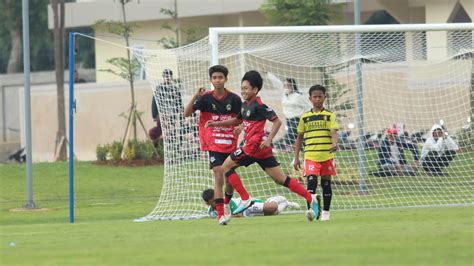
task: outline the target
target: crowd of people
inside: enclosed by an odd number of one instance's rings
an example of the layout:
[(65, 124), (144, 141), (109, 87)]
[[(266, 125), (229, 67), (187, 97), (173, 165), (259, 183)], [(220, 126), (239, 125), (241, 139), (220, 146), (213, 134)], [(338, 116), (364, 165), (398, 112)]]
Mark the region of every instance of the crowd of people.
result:
[[(199, 88), (187, 104), (183, 105), (179, 87), (173, 79), (173, 73), (169, 68), (163, 71), (163, 82), (156, 87), (152, 102), (152, 116), (157, 125), (148, 132), (155, 145), (163, 134), (161, 122), (165, 121), (167, 126), (177, 129), (183, 129), (185, 118), (192, 116), (199, 110), (199, 124), (194, 126), (199, 135), (201, 150), (209, 153), (209, 166), (214, 177), (214, 188), (203, 190), (202, 198), (209, 207), (208, 215), (217, 218), (219, 225), (227, 225), (232, 217), (243, 216), (275, 215), (287, 208), (301, 208), (298, 204), (287, 201), (283, 196), (275, 196), (263, 201), (251, 197), (236, 170), (242, 166), (247, 167), (255, 163), (277, 184), (285, 187), (306, 200), (307, 205), (305, 215), (309, 221), (317, 220), (326, 221), (330, 219), (330, 208), (332, 197), (331, 178), (336, 175), (335, 155), (337, 148), (339, 126), (335, 114), (324, 107), (326, 96), (326, 88), (318, 84), (311, 86), (306, 96), (299, 90), (294, 78), (287, 78), (282, 82), (273, 74), (267, 72), (267, 79), (283, 90), (282, 105), (286, 123), (285, 136), (272, 143), (283, 123), (272, 108), (266, 105), (258, 95), (263, 87), (263, 79), (260, 73), (254, 70), (246, 72), (241, 80), (240, 97), (226, 88), (229, 71), (224, 65), (216, 65), (209, 68), (209, 78), (214, 90)], [(394, 176), (414, 176), (419, 168), (434, 176), (444, 175), (444, 171), (453, 160), (459, 148), (441, 125), (434, 125), (420, 153), (416, 145), (407, 138), (404, 129), (400, 129), (395, 126), (386, 129), (385, 136), (378, 148), (378, 169), (370, 174), (381, 177)], [(285, 174), (274, 156), (274, 148), (278, 150), (294, 151), (293, 166), (296, 171), (303, 170), (307, 186), (306, 188), (295, 179)], [(321, 199), (317, 192), (318, 178), (320, 179), (323, 199), (321, 204)], [(244, 131), (244, 141), (238, 147), (238, 136)], [(264, 131), (267, 119), (272, 124), (270, 132)], [(407, 158), (405, 151), (412, 153), (412, 164)], [(239, 193), (239, 198), (233, 199), (234, 190)], [(300, 162), (301, 151), (304, 159), (302, 168)], [(171, 139), (180, 140), (171, 133)], [(168, 110), (164, 114), (159, 110)]]

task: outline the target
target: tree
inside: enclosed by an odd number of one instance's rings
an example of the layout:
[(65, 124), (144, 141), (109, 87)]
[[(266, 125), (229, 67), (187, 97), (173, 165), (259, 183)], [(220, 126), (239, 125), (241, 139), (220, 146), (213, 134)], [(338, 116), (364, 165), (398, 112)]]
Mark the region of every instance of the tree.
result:
[[(324, 25), (342, 18), (342, 10), (343, 4), (332, 4), (326, 0), (308, 0), (304, 1), (290, 0), (267, 0), (259, 9), (265, 16), (271, 25), (286, 26)], [(353, 101), (348, 99), (343, 102), (339, 102), (339, 99), (345, 95), (350, 91), (346, 86), (338, 83), (329, 73), (334, 71), (334, 69), (327, 69), (327, 67), (315, 67), (321, 74), (322, 83), (328, 90), (328, 99), (326, 103), (331, 110), (338, 113), (337, 118), (345, 117), (345, 111), (352, 109), (354, 106)], [(321, 54), (326, 54), (333, 48), (331, 38), (323, 38), (323, 41), (317, 43), (313, 48)]]
[[(0, 20), (2, 24), (0, 28), (0, 73), (16, 73), (22, 71), (22, 1), (16, 0), (2, 0), (0, 3)], [(47, 5), (50, 0), (37, 0), (29, 2), (30, 36), (30, 41), (31, 71), (48, 70), (52, 69), (53, 56), (52, 55), (53, 47), (51, 39), (51, 34), (48, 29), (47, 24)]]
[(21, 1), (11, 0), (3, 0), (0, 5), (0, 20), (4, 26), (4, 29), (8, 32), (10, 39), (10, 43), (11, 47), (7, 67), (7, 73), (16, 73), (21, 71), (22, 61), (22, 40), (21, 36), (22, 20), (22, 5)]
[[(128, 121), (124, 136), (122, 142), (123, 150), (126, 150), (127, 140), (131, 130), (133, 133), (133, 140), (136, 141), (137, 137), (137, 121), (138, 119), (146, 135), (148, 135), (144, 125), (141, 119), (141, 113), (137, 110), (137, 106), (135, 101), (134, 86), (134, 74), (140, 65), (137, 59), (131, 60), (130, 50), (126, 48), (127, 58), (111, 58), (106, 61), (118, 70), (110, 69), (103, 69), (101, 70), (121, 77), (129, 82), (131, 91), (131, 106), (127, 116), (126, 117)], [(122, 36), (126, 42), (126, 47), (130, 47), (130, 37), (133, 32), (133, 29), (138, 25), (127, 22), (125, 5), (132, 0), (120, 0), (122, 12), (122, 22), (102, 20), (97, 21), (93, 27), (97, 30), (101, 30)], [(155, 148), (156, 155), (158, 153)]]
[[(182, 27), (181, 26), (178, 15), (178, 11), (177, 0), (174, 0), (174, 7), (169, 9), (165, 8), (161, 8), (160, 13), (167, 15), (175, 22), (175, 27), (171, 26), (170, 24), (166, 22), (162, 23), (161, 28), (172, 31), (175, 35), (171, 37), (164, 37), (159, 40), (159, 43), (163, 45), (164, 48), (176, 48), (183, 45), (197, 41), (199, 38), (198, 36), (204, 29), (201, 27), (196, 26)], [(184, 35), (186, 38), (183, 40), (180, 35)]]
[[(137, 115), (136, 107), (134, 89), (134, 70), (133, 65), (130, 54), (130, 50), (126, 48), (127, 55), (127, 59), (121, 58), (114, 58), (107, 60), (107, 62), (117, 67), (120, 70), (118, 72), (110, 69), (102, 70), (110, 73), (115, 74), (125, 79), (129, 82), (131, 93), (131, 105), (129, 121), (131, 121), (131, 125), (133, 134), (133, 139), (135, 140), (137, 135), (136, 124)], [(125, 5), (132, 0), (119, 0), (121, 5), (122, 13), (122, 22), (102, 20), (97, 21), (93, 27), (97, 30), (104, 30), (109, 32), (115, 34), (119, 35), (123, 37), (125, 41), (126, 47), (130, 47), (130, 37), (133, 32), (133, 28), (137, 26), (127, 22)]]
[(57, 91), (57, 100), (58, 130), (56, 136), (56, 160), (67, 160), (66, 137), (65, 103), (64, 94), (64, 80), (65, 58), (65, 36), (64, 21), (65, 17), (64, 0), (51, 0), (50, 2), (53, 12), (54, 20), (54, 27), (53, 31), (54, 41), (54, 51), (55, 71)]
[(326, 25), (330, 22), (338, 20), (342, 17), (342, 10), (343, 4), (332, 4), (327, 0), (307, 0), (303, 1), (295, 0), (266, 0), (266, 2), (261, 6), (259, 10), (266, 18), (271, 25), (286, 26), (311, 25)]

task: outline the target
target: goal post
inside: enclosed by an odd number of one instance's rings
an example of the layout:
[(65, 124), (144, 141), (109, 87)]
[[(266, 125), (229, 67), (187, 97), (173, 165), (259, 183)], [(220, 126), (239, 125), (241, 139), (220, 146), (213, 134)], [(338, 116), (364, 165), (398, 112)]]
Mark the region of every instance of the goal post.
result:
[[(356, 49), (355, 57), (362, 56), (360, 52), (360, 33), (375, 32), (403, 32), (426, 31), (451, 31), (474, 30), (474, 25), (471, 23), (459, 23), (457, 24), (424, 24), (368, 25), (353, 25), (331, 26), (283, 26), (261, 27), (215, 27), (209, 28), (209, 43), (211, 47), (211, 63), (214, 65), (219, 63), (219, 35), (235, 35), (270, 34), (315, 33), (356, 33), (355, 43)], [(362, 76), (359, 61), (356, 65), (357, 87), (357, 125), (359, 136), (365, 135), (363, 123), (363, 95)], [(365, 168), (365, 154), (363, 146), (359, 146), (359, 182), (361, 194), (366, 192), (365, 177), (366, 173)], [(363, 145), (361, 141), (358, 145)]]
[[(286, 79), (293, 78), (301, 95), (308, 97), (308, 88), (315, 84), (322, 84), (328, 89), (325, 107), (335, 112), (340, 126), (336, 162), (338, 174), (332, 180), (334, 197), (331, 210), (340, 210), (473, 204), (474, 181), (474, 153), (472, 125), (473, 71), (473, 23), (441, 24), (330, 26), (254, 27), (210, 28), (207, 38), (180, 48), (164, 50), (131, 49), (132, 55), (144, 66), (147, 79), (152, 85), (163, 128), (165, 152), (165, 174), (161, 196), (156, 206), (148, 215), (136, 221), (168, 219), (190, 219), (206, 216), (206, 207), (200, 197), (203, 189), (212, 187), (213, 178), (208, 166), (207, 152), (200, 152), (197, 131), (198, 117), (184, 118), (177, 110), (187, 103), (199, 87), (210, 87), (208, 67), (219, 63), (229, 67), (228, 89), (239, 94), (241, 77), (246, 71), (254, 69), (262, 74), (264, 82), (260, 95), (265, 103), (275, 110), (286, 126), (282, 126), (274, 142), (274, 153), (285, 173), (305, 183), (302, 173), (292, 170), (292, 145), (294, 141), (294, 118), (282, 103), (285, 94), (282, 87)], [(434, 124), (439, 124), (457, 145), (455, 154), (440, 166), (442, 173), (434, 175), (424, 161), (424, 142), (432, 136), (430, 130)], [(306, 206), (302, 200), (271, 180), (256, 166), (237, 168), (245, 186), (253, 197), (264, 199), (278, 194)], [(385, 170), (381, 172), (381, 146), (386, 145), (389, 138), (385, 135), (387, 127), (397, 129), (396, 141), (388, 146), (390, 153), (387, 159), (396, 161), (397, 166), (389, 176)], [(179, 94), (160, 93), (163, 69), (172, 69)]]

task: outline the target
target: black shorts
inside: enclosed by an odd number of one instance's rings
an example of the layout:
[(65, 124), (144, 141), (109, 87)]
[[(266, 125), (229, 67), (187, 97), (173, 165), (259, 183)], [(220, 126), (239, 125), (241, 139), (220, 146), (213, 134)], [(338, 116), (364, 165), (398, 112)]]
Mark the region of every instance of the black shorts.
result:
[(274, 156), (273, 156), (266, 158), (255, 158), (248, 155), (244, 153), (244, 151), (240, 148), (234, 152), (230, 155), (232, 160), (236, 162), (238, 165), (247, 167), (251, 165), (256, 162), (264, 171), (266, 168), (270, 168), (275, 167), (280, 165)]
[(212, 169), (213, 167), (220, 166), (223, 164), (226, 159), (230, 154), (228, 153), (222, 153), (213, 151), (209, 151), (209, 168)]

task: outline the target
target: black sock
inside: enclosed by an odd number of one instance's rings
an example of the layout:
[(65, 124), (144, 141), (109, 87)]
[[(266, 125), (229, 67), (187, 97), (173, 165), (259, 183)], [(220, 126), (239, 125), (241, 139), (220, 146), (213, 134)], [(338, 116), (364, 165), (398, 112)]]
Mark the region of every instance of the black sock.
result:
[(325, 211), (329, 211), (330, 206), (332, 197), (332, 195), (331, 180), (323, 179), (321, 183), (323, 192), (323, 210)]
[[(307, 191), (312, 194), (316, 194), (317, 182), (317, 176), (313, 175), (309, 175), (307, 178)], [(308, 201), (307, 204), (308, 208), (310, 208)]]
[(230, 193), (230, 194), (227, 192), (225, 192), (225, 195), (224, 204), (229, 204), (229, 203), (233, 196), (233, 193)]

